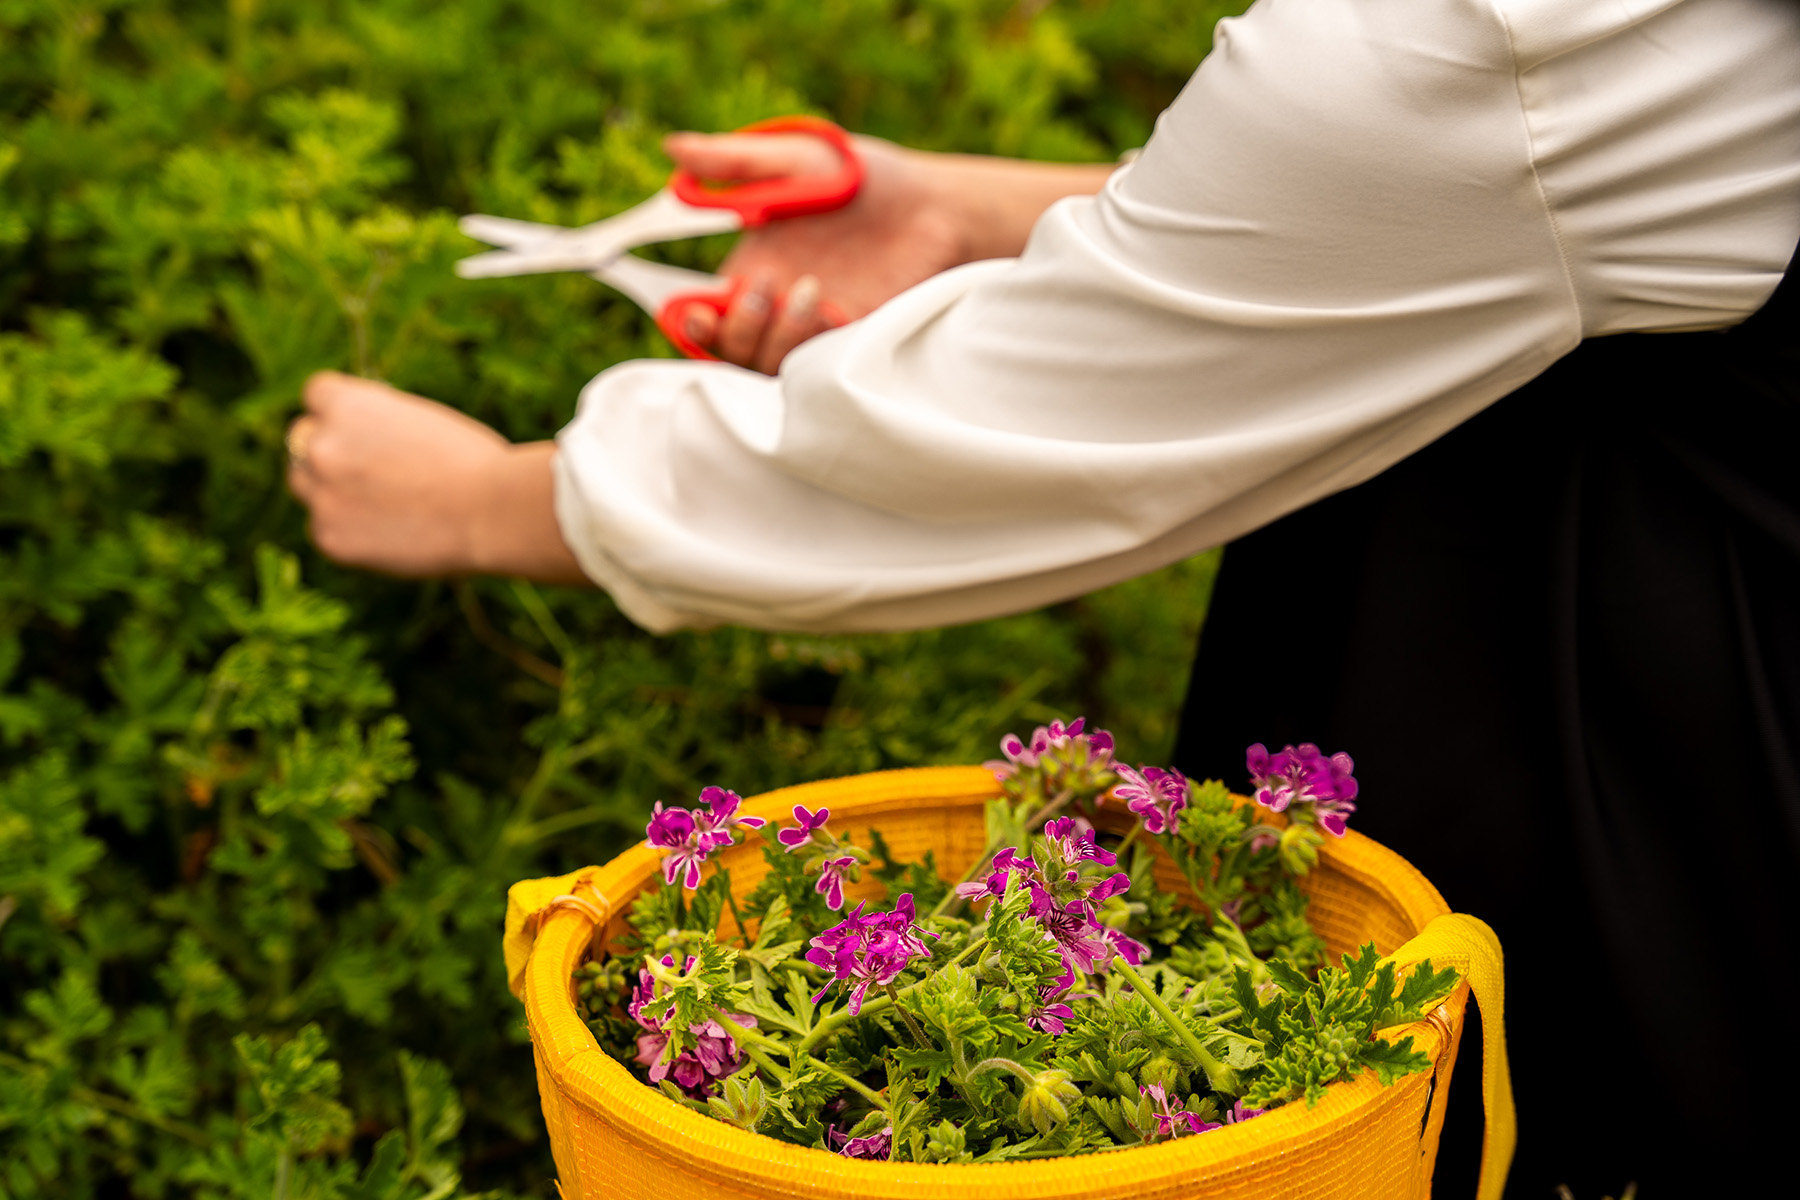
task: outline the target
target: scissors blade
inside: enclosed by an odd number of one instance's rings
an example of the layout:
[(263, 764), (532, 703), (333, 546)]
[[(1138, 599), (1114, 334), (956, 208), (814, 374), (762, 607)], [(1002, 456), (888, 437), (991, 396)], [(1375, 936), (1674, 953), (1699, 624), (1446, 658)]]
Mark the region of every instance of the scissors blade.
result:
[(661, 314), (668, 301), (678, 295), (705, 293), (728, 294), (732, 287), (732, 280), (719, 275), (652, 262), (627, 252), (608, 265), (588, 271), (592, 277), (624, 294), (653, 317)]
[[(456, 264), (457, 274), (466, 279), (564, 271), (590, 271), (634, 248), (644, 245), (742, 229), (743, 217), (732, 209), (690, 206), (665, 188), (635, 207), (613, 217), (578, 228), (557, 230), (524, 243), (512, 242), (513, 248), (488, 252), (463, 259)], [(482, 217), (478, 227), (490, 232), (500, 231), (492, 224), (506, 219)], [(464, 230), (483, 241), (496, 241), (485, 233), (476, 233), (465, 224)]]

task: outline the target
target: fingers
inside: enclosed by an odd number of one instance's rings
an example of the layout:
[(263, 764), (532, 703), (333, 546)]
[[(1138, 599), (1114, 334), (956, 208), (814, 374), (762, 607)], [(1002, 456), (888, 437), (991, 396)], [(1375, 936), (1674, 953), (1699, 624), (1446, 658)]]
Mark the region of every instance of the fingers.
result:
[(287, 467), (287, 478), (290, 489), (304, 503), (311, 504), (317, 493), (317, 480), (312, 469), (309, 457), (311, 439), (316, 430), (316, 417), (302, 415), (289, 426), (285, 439), (288, 454)]
[(745, 366), (753, 365), (774, 309), (774, 281), (768, 273), (760, 272), (753, 276), (732, 302), (720, 324), (714, 352), (722, 359)]
[(767, 374), (775, 374), (784, 358), (796, 345), (830, 327), (819, 309), (820, 282), (816, 276), (806, 275), (796, 281), (770, 324), (761, 346), (756, 364), (757, 368)]
[(813, 174), (828, 174), (837, 168), (837, 153), (820, 139), (803, 134), (707, 134), (673, 133), (664, 138), (663, 149), (673, 161), (705, 180), (736, 181)]

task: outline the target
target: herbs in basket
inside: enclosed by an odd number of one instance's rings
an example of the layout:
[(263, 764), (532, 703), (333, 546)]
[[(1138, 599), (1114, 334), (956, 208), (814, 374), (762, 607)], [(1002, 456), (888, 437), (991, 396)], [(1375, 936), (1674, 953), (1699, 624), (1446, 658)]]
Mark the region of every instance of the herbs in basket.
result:
[[(1384, 1084), (1432, 1065), (1406, 1035), (1390, 1041), (1379, 1033), (1423, 1019), (1458, 983), (1458, 973), (1423, 962), (1401, 976), (1369, 945), (1329, 966), (1295, 879), (1311, 870), (1327, 837), (1342, 837), (1358, 796), (1351, 758), (1306, 745), (1247, 751), (1254, 802), (1235, 799), (1220, 782), (1193, 783), (1174, 770), (1115, 762), (1112, 737), (1077, 720), (1003, 740), (1004, 761), (990, 763), (1004, 790), (987, 808), (988, 848), (961, 881), (942, 880), (934, 860), (898, 861), (877, 828), (861, 846), (832, 826), (829, 809), (794, 808), (790, 825), (742, 815), (736, 793), (708, 787), (693, 810), (655, 806), (646, 834), (663, 855), (663, 884), (635, 901), (626, 952), (576, 970), (580, 1008), (603, 1049), (678, 1102), (753, 1132), (857, 1158), (926, 1162), (989, 1162), (1080, 1154), (1208, 1134), (1295, 1101), (1317, 1102), (1327, 1085), (1373, 1070)], [(712, 855), (743, 837), (760, 836), (770, 873), (739, 903)], [(883, 902), (849, 902), (845, 887), (869, 876), (886, 891)], [(1186, 880), (1185, 898), (1154, 880), (1158, 860)]]

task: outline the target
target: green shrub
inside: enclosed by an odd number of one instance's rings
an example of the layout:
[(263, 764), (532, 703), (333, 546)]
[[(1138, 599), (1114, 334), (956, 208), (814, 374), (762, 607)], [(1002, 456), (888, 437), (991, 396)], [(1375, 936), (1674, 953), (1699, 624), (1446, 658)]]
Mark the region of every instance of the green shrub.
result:
[[(628, 625), (603, 595), (492, 581), (403, 584), (338, 570), (311, 553), (282, 479), (281, 435), (303, 377), (322, 366), (354, 370), (457, 404), (516, 438), (547, 436), (569, 415), (579, 385), (610, 362), (670, 353), (640, 312), (584, 277), (458, 282), (455, 213), (477, 210), (570, 224), (639, 200), (661, 180), (660, 134), (806, 109), (921, 146), (1098, 160), (1138, 142), (1205, 50), (1224, 3), (646, 0), (642, 2), (334, 0), (0, 0), (0, 1197), (445, 1197), (479, 1187), (552, 1194), (528, 1048), (499, 966), (498, 929), (508, 883), (604, 859), (640, 835), (647, 808), (717, 781), (747, 792), (837, 773), (987, 757), (1001, 731), (1085, 710), (1144, 758), (1164, 754), (1214, 559), (1204, 558), (1044, 613), (910, 636), (794, 637), (730, 630), (653, 640)], [(712, 266), (722, 245), (671, 246), (670, 260)]]

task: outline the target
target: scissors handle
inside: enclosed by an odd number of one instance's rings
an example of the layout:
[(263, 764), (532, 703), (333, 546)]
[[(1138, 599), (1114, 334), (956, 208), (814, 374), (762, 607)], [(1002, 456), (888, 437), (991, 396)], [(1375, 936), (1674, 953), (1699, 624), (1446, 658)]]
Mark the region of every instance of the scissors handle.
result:
[[(695, 342), (686, 332), (686, 318), (697, 308), (706, 308), (721, 319), (746, 285), (742, 278), (732, 278), (728, 289), (723, 291), (683, 292), (669, 297), (656, 312), (655, 319), (657, 325), (678, 351), (688, 358), (709, 361), (719, 361), (717, 356)], [(821, 314), (832, 327), (847, 323), (848, 317), (834, 304), (825, 301), (820, 307)]]
[(657, 325), (679, 352), (691, 359), (718, 361), (717, 357), (692, 339), (686, 332), (686, 319), (696, 309), (705, 308), (722, 318), (745, 284), (743, 280), (733, 278), (727, 291), (685, 292), (670, 296), (654, 314)]
[(694, 207), (731, 209), (741, 216), (745, 228), (755, 229), (775, 220), (823, 213), (842, 207), (856, 195), (864, 178), (864, 165), (843, 128), (827, 120), (813, 116), (795, 115), (769, 119), (746, 126), (736, 132), (756, 134), (802, 133), (822, 139), (836, 151), (841, 161), (838, 169), (830, 174), (783, 177), (750, 181), (721, 188), (708, 188), (689, 169), (677, 168), (670, 177), (668, 187), (682, 202)]

